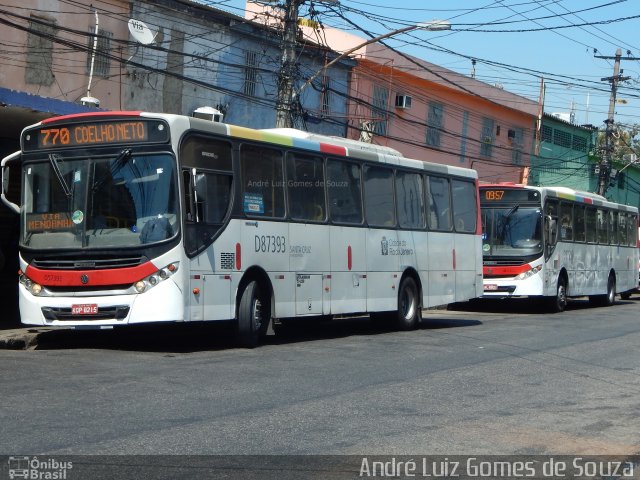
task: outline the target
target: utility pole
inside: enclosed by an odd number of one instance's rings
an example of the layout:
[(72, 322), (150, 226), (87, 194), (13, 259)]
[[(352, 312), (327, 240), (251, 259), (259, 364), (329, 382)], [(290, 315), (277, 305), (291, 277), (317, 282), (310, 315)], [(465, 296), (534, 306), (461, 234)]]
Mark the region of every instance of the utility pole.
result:
[[(611, 83), (611, 93), (608, 113), (608, 117), (605, 121), (606, 126), (605, 135), (605, 145), (603, 157), (600, 163), (599, 180), (598, 193), (604, 196), (609, 185), (610, 174), (614, 148), (613, 140), (614, 130), (614, 119), (616, 99), (618, 85), (620, 81), (628, 80), (631, 77), (622, 77), (623, 72), (620, 68), (620, 64), (622, 56), (622, 50), (618, 48), (614, 57), (608, 56), (593, 56), (596, 58), (614, 60), (614, 69), (613, 76), (601, 78), (602, 81), (607, 81)], [(629, 56), (624, 59), (635, 60), (640, 60), (639, 58)]]
[(298, 16), (299, 6), (305, 0), (286, 0), (285, 9), (283, 40), (282, 58), (280, 70), (278, 76), (278, 93), (276, 107), (276, 128), (289, 128), (293, 127), (292, 114), (292, 101), (294, 90), (294, 76), (295, 72)]

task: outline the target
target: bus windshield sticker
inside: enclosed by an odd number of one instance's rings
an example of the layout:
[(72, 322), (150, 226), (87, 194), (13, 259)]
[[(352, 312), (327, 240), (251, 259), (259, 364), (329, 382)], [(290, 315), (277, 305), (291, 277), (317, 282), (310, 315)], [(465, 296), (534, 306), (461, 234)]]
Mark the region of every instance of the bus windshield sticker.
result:
[(72, 219), (73, 223), (77, 225), (81, 224), (83, 222), (84, 216), (83, 212), (79, 210), (77, 210), (73, 212)]
[(244, 212), (250, 214), (264, 214), (264, 203), (262, 195), (258, 194), (254, 194), (244, 193)]

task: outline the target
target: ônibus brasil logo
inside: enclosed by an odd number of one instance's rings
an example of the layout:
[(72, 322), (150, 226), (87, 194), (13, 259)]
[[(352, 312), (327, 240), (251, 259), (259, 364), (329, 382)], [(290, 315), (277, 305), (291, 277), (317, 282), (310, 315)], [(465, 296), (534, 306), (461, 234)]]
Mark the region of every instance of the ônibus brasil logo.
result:
[(67, 472), (73, 468), (72, 462), (68, 461), (61, 461), (51, 458), (42, 460), (37, 457), (21, 456), (10, 456), (8, 460), (8, 471), (10, 479), (48, 480), (64, 480), (68, 478)]

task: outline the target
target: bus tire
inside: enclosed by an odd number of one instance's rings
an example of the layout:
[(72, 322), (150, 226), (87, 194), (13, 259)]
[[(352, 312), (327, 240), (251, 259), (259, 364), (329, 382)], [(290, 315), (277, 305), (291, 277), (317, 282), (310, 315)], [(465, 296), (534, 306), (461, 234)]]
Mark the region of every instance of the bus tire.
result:
[(408, 276), (401, 281), (398, 296), (398, 307), (396, 317), (396, 327), (400, 330), (411, 330), (417, 328), (421, 320), (421, 311), (418, 290), (415, 280), (412, 277)]
[(589, 302), (595, 306), (601, 306), (601, 307), (614, 305), (615, 301), (616, 289), (616, 282), (614, 274), (610, 274), (608, 278), (607, 285), (607, 293), (603, 295), (599, 295), (589, 296)]
[(254, 348), (258, 345), (261, 338), (266, 334), (270, 320), (270, 308), (268, 295), (260, 286), (257, 281), (253, 280), (248, 283), (244, 289), (238, 307), (237, 330), (237, 339), (239, 347), (248, 348)]
[(629, 300), (631, 297), (632, 293), (630, 292), (624, 292), (620, 294), (621, 299), (624, 300)]
[(558, 280), (555, 296), (549, 297), (548, 301), (549, 309), (552, 313), (560, 313), (564, 311), (567, 305), (567, 287), (566, 280), (561, 276)]

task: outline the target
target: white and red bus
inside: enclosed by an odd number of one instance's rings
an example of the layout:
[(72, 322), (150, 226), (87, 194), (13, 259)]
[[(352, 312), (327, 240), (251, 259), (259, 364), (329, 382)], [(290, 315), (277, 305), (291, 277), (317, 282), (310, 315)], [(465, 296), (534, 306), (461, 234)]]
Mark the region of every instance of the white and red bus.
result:
[(603, 196), (562, 187), (539, 187), (508, 184), (489, 184), (480, 187), (483, 234), (483, 251), (484, 297), (537, 297), (545, 300), (553, 312), (565, 310), (568, 297), (588, 296), (591, 302), (597, 305), (613, 305), (617, 291), (626, 294), (638, 285), (638, 208), (609, 202)]
[[(317, 136), (295, 130), (256, 130), (184, 116), (135, 112), (105, 112), (50, 118), (22, 131), (20, 152), (3, 159), (3, 200), (21, 215), (19, 304), (22, 323), (33, 325), (107, 328), (147, 322), (236, 321), (240, 344), (254, 347), (270, 325), (295, 317), (348, 315), (367, 312), (393, 318), (400, 329), (413, 329), (421, 319), (421, 308), (467, 300), (482, 295), (481, 229), (476, 171), (403, 158), (395, 150), (348, 140)], [(6, 200), (8, 169), (13, 165), (22, 171), (21, 202)]]

